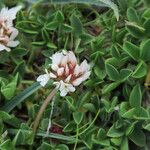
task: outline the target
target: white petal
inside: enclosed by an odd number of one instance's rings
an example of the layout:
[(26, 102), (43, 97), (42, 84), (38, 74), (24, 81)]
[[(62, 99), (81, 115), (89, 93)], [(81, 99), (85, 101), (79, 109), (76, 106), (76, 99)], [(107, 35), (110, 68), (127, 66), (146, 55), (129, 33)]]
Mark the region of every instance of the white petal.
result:
[(61, 80), (59, 81), (60, 85), (60, 90), (63, 90), (65, 87), (65, 83)]
[(19, 41), (9, 41), (7, 44), (8, 47), (16, 47), (19, 43)]
[(52, 73), (48, 74), (50, 75), (50, 78), (56, 78), (58, 77), (54, 74)]
[(64, 73), (64, 67), (63, 69), (62, 67), (57, 70), (57, 75), (60, 76)]
[(80, 85), (83, 81), (82, 77), (80, 77), (76, 79), (71, 83), (75, 86), (76, 86)]
[(10, 30), (11, 31), (12, 31), (11, 35), (10, 36), (10, 40), (14, 40), (17, 36), (19, 32), (18, 31), (16, 28), (11, 27)]
[(72, 65), (75, 66), (77, 64), (77, 60), (76, 57), (72, 51), (69, 51), (68, 56), (69, 58), (68, 59), (69, 63), (70, 61)]
[(75, 86), (74, 88), (72, 84), (68, 84), (62, 81), (62, 80), (58, 83), (55, 84), (59, 84), (60, 96), (62, 96), (62, 97), (66, 96), (68, 92), (74, 92), (75, 90)]
[(65, 96), (66, 96), (68, 92), (64, 89), (65, 90), (60, 91), (60, 96), (64, 97)]
[(63, 97), (67, 95), (68, 91), (68, 90), (65, 85), (65, 84), (61, 79), (60, 84), (60, 89), (59, 87), (60, 92), (60, 96), (62, 96)]
[(73, 92), (75, 91), (75, 87), (71, 84), (67, 84), (66, 87), (68, 90), (68, 91)]
[(16, 17), (17, 12), (23, 7), (21, 6), (17, 6), (15, 7), (14, 7), (8, 10), (8, 14), (9, 14), (11, 19), (15, 19)]
[(87, 72), (82, 75), (82, 80), (84, 81), (88, 79), (91, 73), (90, 71)]
[(17, 12), (23, 7), (21, 6), (18, 6), (14, 7), (8, 10), (6, 16), (7, 14), (7, 22), (8, 20), (7, 24), (8, 26), (12, 26), (13, 22), (13, 21), (16, 17)]
[(49, 74), (43, 74), (45, 75), (41, 75), (37, 78), (37, 82), (40, 82), (41, 85), (44, 86), (46, 85), (50, 78)]
[(10, 51), (12, 50), (4, 45), (0, 44), (0, 51), (1, 51), (5, 50), (9, 52)]
[(56, 53), (51, 56), (53, 57), (49, 57), (52, 59), (52, 65), (57, 65), (57, 67), (60, 63), (62, 59), (63, 55), (62, 53)]
[(86, 72), (89, 71), (90, 67), (87, 63), (87, 61), (85, 60), (81, 63), (80, 68), (80, 69), (82, 72)]
[(51, 66), (52, 70), (57, 71), (59, 67), (57, 66), (59, 65), (53, 64)]
[(63, 56), (61, 62), (61, 66), (64, 66), (65, 67), (68, 61), (68, 56), (66, 55), (67, 56)]
[(5, 7), (1, 9), (0, 14), (0, 18), (1, 22), (5, 17), (6, 20), (7, 16), (8, 9), (9, 8)]

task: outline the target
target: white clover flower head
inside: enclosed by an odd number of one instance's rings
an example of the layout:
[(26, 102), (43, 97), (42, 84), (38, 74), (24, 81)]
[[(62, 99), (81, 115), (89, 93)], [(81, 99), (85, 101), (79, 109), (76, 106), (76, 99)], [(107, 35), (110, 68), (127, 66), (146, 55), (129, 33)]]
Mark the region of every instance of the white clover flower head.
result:
[(4, 50), (8, 51), (12, 50), (8, 47), (16, 47), (19, 43), (19, 41), (15, 41), (15, 37), (16, 38), (18, 34), (18, 30), (17, 29), (13, 27), (13, 21), (16, 17), (17, 12), (21, 9), (21, 6), (16, 6), (18, 7), (14, 7), (10, 9), (6, 8), (2, 8), (0, 12), (0, 51)]
[(50, 79), (54, 79), (54, 83), (53, 83), (60, 91), (60, 95), (62, 96), (66, 96), (68, 92), (73, 92), (75, 91), (75, 87), (78, 86), (84, 81), (88, 79), (91, 73), (90, 68), (90, 67), (85, 59), (80, 65), (77, 62), (77, 61), (76, 57), (72, 51), (68, 51), (68, 52), (63, 50), (62, 52), (58, 52), (52, 55), (52, 57), (50, 57), (52, 61), (50, 73), (46, 70), (46, 74), (40, 75), (37, 79), (38, 83), (39, 81), (42, 86), (45, 86)]

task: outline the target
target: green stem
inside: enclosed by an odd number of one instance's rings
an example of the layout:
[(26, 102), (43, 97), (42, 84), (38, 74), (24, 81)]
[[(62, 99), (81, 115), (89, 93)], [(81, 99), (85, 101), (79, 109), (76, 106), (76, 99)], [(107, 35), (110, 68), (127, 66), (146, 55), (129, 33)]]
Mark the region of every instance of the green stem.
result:
[(71, 40), (70, 45), (71, 43), (70, 48), (72, 51), (74, 46), (73, 39), (73, 34), (71, 32)]
[(32, 64), (33, 60), (34, 60), (35, 54), (34, 49), (31, 49), (30, 55), (27, 63), (28, 65)]
[(67, 48), (68, 41), (68, 37), (67, 35), (66, 40), (64, 46), (64, 50), (68, 49)]
[(86, 126), (90, 124), (88, 123), (86, 123), (86, 124), (79, 128), (79, 131), (86, 127)]
[(58, 49), (60, 49), (61, 43), (61, 38), (60, 40), (61, 34), (62, 29), (61, 24), (59, 24), (58, 29)]
[(148, 88), (150, 84), (150, 67), (149, 69), (145, 80), (145, 84), (144, 84), (146, 88)]
[(49, 131), (52, 125), (52, 117), (54, 109), (54, 107), (55, 97), (54, 97), (51, 104), (51, 109), (50, 113), (48, 126), (47, 128), (46, 137), (49, 133)]
[(84, 27), (95, 24), (97, 21), (97, 20), (100, 21), (98, 19), (100, 18), (93, 20), (88, 22), (82, 25), (84, 26)]
[(76, 149), (78, 143), (79, 131), (78, 124), (75, 126), (77, 126), (76, 131), (76, 139), (75, 143), (74, 148), (73, 150), (77, 150)]
[(31, 80), (22, 80), (21, 83), (24, 84), (33, 84), (35, 82)]
[[(84, 133), (93, 125), (97, 118), (100, 112), (100, 111), (99, 109), (95, 117), (88, 127), (84, 130), (78, 134), (78, 136)], [(77, 136), (75, 135), (73, 136), (71, 137), (73, 137)]]
[(55, 95), (57, 91), (56, 87), (55, 89), (53, 89), (43, 103), (40, 109), (34, 122), (33, 129), (33, 141), (38, 127), (41, 119), (45, 110), (49, 103)]
[(81, 39), (79, 37), (77, 40), (76, 38), (75, 45), (75, 52), (79, 51), (78, 50), (78, 48), (81, 42)]

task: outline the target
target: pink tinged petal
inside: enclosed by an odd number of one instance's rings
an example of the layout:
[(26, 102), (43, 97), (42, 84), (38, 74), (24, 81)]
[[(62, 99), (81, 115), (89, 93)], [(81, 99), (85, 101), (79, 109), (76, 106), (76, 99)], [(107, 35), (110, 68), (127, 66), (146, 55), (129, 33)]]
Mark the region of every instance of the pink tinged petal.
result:
[(83, 81), (82, 77), (78, 77), (80, 78), (75, 79), (72, 83), (74, 86), (79, 86)]
[(11, 49), (1, 44), (0, 45), (0, 51), (6, 50), (6, 51), (10, 52), (11, 50)]
[(0, 41), (6, 43), (8, 43), (9, 39), (8, 36), (2, 36), (1, 38), (0, 36)]
[[(12, 33), (12, 29), (11, 28), (7, 29), (9, 28), (5, 29), (7, 30), (7, 34), (11, 35), (10, 34)], [(16, 34), (16, 36), (17, 36), (17, 35)]]
[(59, 67), (57, 66), (59, 65), (53, 64), (51, 66), (52, 70), (57, 71)]
[(89, 78), (89, 77), (91, 73), (90, 71), (89, 71), (85, 73), (81, 76), (73, 81), (72, 83), (74, 86), (78, 86), (84, 81)]
[(4, 32), (4, 28), (1, 28), (0, 31), (0, 36), (3, 36)]
[(1, 24), (2, 27), (6, 30), (8, 30), (8, 28), (7, 24), (3, 21)]
[(80, 68), (81, 72), (86, 72), (90, 70), (90, 66), (88, 65), (86, 60), (85, 60), (81, 63)]
[(60, 68), (58, 68), (57, 73), (58, 76), (62, 76), (64, 72), (64, 68), (62, 67)]
[(73, 75), (69, 75), (65, 80), (65, 82), (69, 83), (72, 76)]
[(56, 78), (58, 77), (54, 74), (52, 73), (48, 74), (50, 75), (50, 78)]
[(81, 76), (73, 81), (72, 83), (74, 86), (78, 86), (79, 85), (84, 81), (89, 78), (89, 77), (91, 73), (90, 71), (89, 71), (85, 73)]
[(69, 68), (67, 64), (66, 63), (65, 70), (65, 75), (68, 76), (69, 74)]
[(72, 51), (69, 51), (68, 56), (69, 58), (68, 59), (69, 63), (70, 61), (73, 67), (77, 64), (77, 60), (76, 57)]
[(62, 59), (63, 55), (62, 53), (56, 53), (51, 56), (53, 57), (49, 57), (52, 59), (52, 65), (57, 65), (57, 67), (60, 63)]
[(41, 75), (37, 78), (37, 82), (41, 82), (39, 83), (44, 87), (46, 85), (50, 78), (49, 74), (43, 74), (45, 75)]
[(19, 41), (9, 41), (7, 44), (8, 47), (16, 47), (19, 43)]

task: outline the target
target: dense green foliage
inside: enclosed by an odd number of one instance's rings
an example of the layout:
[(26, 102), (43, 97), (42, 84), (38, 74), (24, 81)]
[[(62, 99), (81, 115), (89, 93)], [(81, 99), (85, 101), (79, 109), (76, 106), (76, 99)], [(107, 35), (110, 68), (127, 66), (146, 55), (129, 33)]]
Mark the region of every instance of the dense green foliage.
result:
[[(116, 5), (113, 3), (105, 3), (96, 1), (99, 5), (93, 5), (90, 0), (86, 3), (82, 4), (74, 3), (57, 4), (47, 0), (39, 2), (33, 0), (29, 1), (21, 0), (8, 0), (1, 2), (1, 9), (5, 6), (10, 7), (20, 4), (25, 7), (17, 14), (15, 22), (16, 27), (19, 31), (18, 39), (21, 44), (15, 48), (10, 52), (4, 51), (0, 51), (0, 150), (25, 150), (30, 148), (41, 150), (76, 150), (137, 150), (146, 150), (150, 149), (150, 87), (150, 4), (149, 0), (119, 0), (115, 1)], [(35, 83), (38, 76), (43, 73), (44, 68), (48, 68), (51, 61), (49, 57), (56, 52), (63, 49), (71, 50), (75, 53), (80, 63), (84, 58), (90, 63), (92, 72), (89, 80), (80, 85), (74, 93), (68, 94), (65, 98), (60, 97), (58, 92), (55, 99), (54, 111), (52, 121), (52, 126), (49, 136), (46, 132), (51, 105), (46, 109), (40, 124), (38, 132), (34, 141), (33, 140), (32, 125), (38, 111), (43, 101), (49, 93), (54, 87), (51, 81), (46, 88), (42, 88), (38, 83)], [(119, 9), (119, 19), (117, 22), (118, 16)]]

